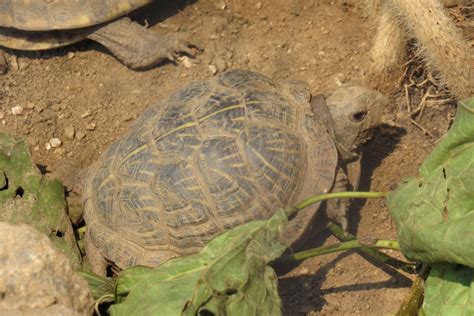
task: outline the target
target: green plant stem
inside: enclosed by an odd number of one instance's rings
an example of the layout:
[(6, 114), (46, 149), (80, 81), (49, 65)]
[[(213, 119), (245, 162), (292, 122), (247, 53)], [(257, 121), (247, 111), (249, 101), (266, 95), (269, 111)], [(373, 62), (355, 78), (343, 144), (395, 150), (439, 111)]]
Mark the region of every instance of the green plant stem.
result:
[(387, 249), (398, 249), (396, 241), (392, 240), (377, 240), (373, 245), (369, 246), (362, 244), (357, 240), (351, 240), (332, 245), (319, 247), (308, 250), (295, 253), (284, 258), (284, 260), (298, 260), (296, 261), (304, 260), (309, 258), (327, 254), (346, 250), (355, 249), (359, 249), (365, 247), (372, 249), (372, 248)]
[[(359, 248), (359, 250), (365, 253), (373, 258), (378, 262), (383, 263), (411, 274), (416, 274), (418, 271), (416, 264), (405, 262), (394, 258), (374, 248), (368, 247), (368, 245)], [(330, 224), (329, 228), (332, 234), (341, 241), (349, 241), (356, 240), (355, 236), (348, 233), (344, 232), (341, 226), (334, 224)], [(397, 241), (396, 247), (398, 251), (399, 250)], [(394, 249), (393, 247), (389, 249)]]
[(309, 198), (304, 200), (293, 207), (286, 210), (287, 217), (298, 211), (321, 201), (330, 199), (341, 198), (382, 198), (387, 196), (388, 192), (336, 192), (334, 193), (330, 193), (313, 196)]
[(424, 263), (418, 275), (412, 285), (408, 294), (405, 298), (403, 302), (400, 306), (395, 316), (425, 315), (420, 309), (423, 302), (424, 290), (424, 282), (431, 268)]
[[(417, 273), (417, 268), (415, 264), (404, 262), (389, 256), (377, 250), (377, 248), (382, 249), (391, 249), (399, 251), (398, 242), (395, 240), (377, 240), (369, 245), (366, 243), (360, 243), (355, 236), (344, 232), (342, 228), (336, 224), (332, 224), (328, 227), (331, 231), (342, 243), (336, 245), (326, 246), (315, 248), (309, 250), (296, 253), (282, 258), (283, 261), (303, 260), (312, 257), (344, 250), (353, 249), (359, 249), (372, 257), (379, 262), (383, 263), (412, 274)], [(296, 212), (318, 202), (329, 199), (340, 198), (383, 198), (387, 196), (389, 192), (337, 192), (313, 196), (299, 203), (295, 206), (286, 210), (287, 216), (290, 216)]]

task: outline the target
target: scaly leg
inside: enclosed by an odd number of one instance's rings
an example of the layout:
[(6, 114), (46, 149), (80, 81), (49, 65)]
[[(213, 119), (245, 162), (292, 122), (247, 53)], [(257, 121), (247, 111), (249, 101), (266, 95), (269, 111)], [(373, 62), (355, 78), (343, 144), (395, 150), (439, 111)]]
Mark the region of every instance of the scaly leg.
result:
[(193, 52), (190, 48), (190, 44), (183, 40), (176, 34), (161, 35), (138, 24), (132, 21), (128, 18), (123, 18), (105, 25), (99, 28), (94, 32), (87, 36), (91, 40), (98, 42), (104, 46), (118, 59), (127, 66), (133, 69), (145, 69), (156, 65), (166, 60), (175, 61), (175, 53), (181, 53), (183, 52), (192, 56)]
[(90, 232), (86, 230), (85, 239), (86, 253), (88, 261), (89, 261), (92, 271), (98, 275), (102, 276), (106, 276), (107, 262), (105, 258), (102, 255), (99, 250), (93, 243), (90, 236)]

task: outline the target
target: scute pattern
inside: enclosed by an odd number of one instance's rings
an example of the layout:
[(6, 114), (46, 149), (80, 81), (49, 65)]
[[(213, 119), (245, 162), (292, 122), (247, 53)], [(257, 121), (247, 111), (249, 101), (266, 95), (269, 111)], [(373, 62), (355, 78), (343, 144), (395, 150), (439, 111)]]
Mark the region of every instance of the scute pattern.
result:
[(248, 114), (257, 120), (264, 119), (268, 120), (275, 125), (275, 121), (280, 121), (284, 127), (285, 126), (296, 127), (297, 123), (297, 109), (286, 101), (283, 96), (270, 91), (254, 91), (247, 93), (244, 97), (245, 103), (247, 107)]
[(301, 140), (295, 135), (287, 131), (272, 127), (251, 127), (246, 134), (243, 135), (243, 142), (249, 144), (245, 147), (249, 163), (250, 170), (254, 173), (254, 177), (261, 187), (265, 189), (267, 195), (275, 195), (281, 204), (287, 204), (291, 195), (295, 189), (301, 170), (296, 166), (300, 166), (304, 165), (303, 159), (304, 147)]
[[(196, 82), (173, 94), (166, 100), (147, 109), (132, 127), (128, 134), (110, 146), (95, 165), (89, 170), (84, 189), (85, 215), (91, 240), (103, 256), (122, 268), (135, 264), (156, 265), (173, 256), (197, 251), (216, 234), (251, 220), (269, 218), (277, 208), (286, 206), (300, 198), (302, 193), (313, 194), (331, 189), (332, 179), (319, 180), (319, 174), (305, 174), (309, 170), (322, 170), (326, 177), (333, 177), (337, 156), (334, 145), (328, 137), (323, 130), (307, 128), (306, 120), (311, 117), (308, 104), (302, 101), (306, 87), (297, 87), (297, 96), (290, 93), (287, 85), (284, 89), (277, 83), (260, 74), (247, 71), (229, 71), (207, 81)], [(317, 152), (320, 146), (326, 152)]]
[(152, 0), (59, 0), (52, 1), (48, 0), (2, 0), (0, 3), (0, 26), (13, 28), (28, 31), (39, 31), (64, 30), (82, 28), (102, 23), (124, 15), (134, 10), (151, 2)]

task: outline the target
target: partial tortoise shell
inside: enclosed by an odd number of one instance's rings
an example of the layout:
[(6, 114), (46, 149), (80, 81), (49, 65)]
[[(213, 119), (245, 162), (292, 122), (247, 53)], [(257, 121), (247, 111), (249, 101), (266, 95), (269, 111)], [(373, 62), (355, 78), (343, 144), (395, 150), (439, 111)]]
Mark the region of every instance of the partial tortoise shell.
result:
[[(110, 146), (88, 172), (85, 181), (83, 198), (88, 237), (103, 256), (121, 268), (137, 265), (157, 266), (169, 258), (198, 251), (214, 236), (235, 226), (257, 219), (267, 219), (279, 208), (288, 206), (309, 196), (329, 191), (333, 183), (337, 161), (337, 152), (332, 138), (311, 110), (309, 88), (302, 82), (276, 82), (256, 72), (234, 70), (224, 73), (209, 80), (195, 82), (146, 110), (131, 127), (129, 132)], [(287, 240), (292, 242), (300, 237), (316, 211), (317, 206), (301, 211), (290, 223)]]
[(154, 0), (1, 0), (0, 5), (0, 45), (14, 49), (29, 50), (38, 50), (64, 46), (82, 40), (89, 34), (96, 30), (98, 25), (126, 15), (136, 9), (152, 2)]

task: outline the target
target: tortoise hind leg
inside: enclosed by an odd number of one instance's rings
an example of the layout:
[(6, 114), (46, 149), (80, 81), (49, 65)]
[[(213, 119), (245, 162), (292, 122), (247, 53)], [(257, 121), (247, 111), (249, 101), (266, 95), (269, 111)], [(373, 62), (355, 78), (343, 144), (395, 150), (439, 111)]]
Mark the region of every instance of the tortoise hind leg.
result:
[(183, 52), (193, 56), (193, 53), (189, 47), (189, 43), (180, 40), (178, 36), (174, 34), (161, 35), (138, 24), (132, 21), (128, 18), (123, 18), (107, 24), (87, 36), (88, 38), (101, 44), (107, 48), (114, 56), (127, 66), (133, 69), (145, 69), (156, 65), (166, 60), (174, 61), (174, 54)]
[(99, 250), (94, 244), (91, 239), (89, 230), (87, 230), (85, 236), (86, 255), (91, 267), (92, 271), (98, 275), (102, 276), (106, 276), (107, 272), (107, 267), (108, 265), (106, 259), (102, 255)]

